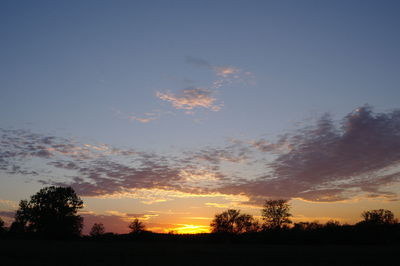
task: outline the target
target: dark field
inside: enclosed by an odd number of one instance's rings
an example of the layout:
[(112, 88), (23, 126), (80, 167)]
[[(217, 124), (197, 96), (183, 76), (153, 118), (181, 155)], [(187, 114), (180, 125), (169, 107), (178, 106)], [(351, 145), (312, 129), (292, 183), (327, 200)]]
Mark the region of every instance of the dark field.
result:
[(244, 265), (384, 265), (399, 265), (398, 255), (400, 246), (396, 245), (381, 246), (369, 245), (358, 245), (354, 246), (344, 245), (270, 245), (242, 243), (209, 243), (167, 242), (163, 241), (155, 242), (121, 241), (67, 241), (23, 240), (9, 240), (0, 240), (0, 265), (27, 265), (31, 266), (36, 265)]

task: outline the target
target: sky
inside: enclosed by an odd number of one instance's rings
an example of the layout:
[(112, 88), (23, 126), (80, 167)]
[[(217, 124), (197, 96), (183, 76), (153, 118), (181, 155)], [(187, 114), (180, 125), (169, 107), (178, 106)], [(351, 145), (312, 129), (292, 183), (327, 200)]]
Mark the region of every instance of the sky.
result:
[(127, 233), (129, 221), (139, 217), (152, 232), (207, 233), (213, 216), (229, 208), (235, 208), (258, 217), (266, 198), (289, 199), (294, 221), (327, 221), (332, 219), (351, 224), (361, 220), (361, 211), (383, 208), (390, 209), (400, 218), (400, 50), (399, 1), (258, 1), (254, 0), (176, 1), (6, 1), (0, 3), (0, 215), (9, 224), (20, 200), (27, 199), (41, 188), (49, 185), (72, 186), (86, 206), (79, 212), (85, 219), (85, 234), (93, 223), (101, 221), (109, 232)]

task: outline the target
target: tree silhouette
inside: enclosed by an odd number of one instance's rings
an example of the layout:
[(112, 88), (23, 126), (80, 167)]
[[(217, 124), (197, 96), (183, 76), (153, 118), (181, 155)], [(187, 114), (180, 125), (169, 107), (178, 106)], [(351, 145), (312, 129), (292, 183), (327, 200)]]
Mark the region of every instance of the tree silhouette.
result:
[(393, 214), (390, 210), (381, 209), (376, 210), (364, 211), (361, 215), (364, 219), (361, 223), (365, 224), (376, 225), (386, 225), (398, 223)]
[(12, 235), (19, 235), (25, 233), (25, 229), (24, 225), (19, 222), (15, 221), (13, 221), (10, 226), (9, 229), (9, 233)]
[(128, 227), (131, 229), (131, 232), (129, 233), (134, 234), (140, 233), (144, 231), (145, 231), (145, 226), (139, 219), (135, 218), (129, 225)]
[(77, 210), (83, 208), (83, 202), (75, 193), (71, 187), (60, 187), (50, 186), (42, 189), (31, 197), (29, 201), (25, 200), (20, 201), (19, 208), (16, 213), (15, 220), (16, 223), (22, 225), (26, 231), (36, 233), (47, 236), (58, 237), (63, 237), (79, 235), (83, 226), (83, 218), (77, 214)]
[(101, 223), (94, 223), (92, 227), (90, 232), (90, 236), (94, 237), (98, 237), (102, 235), (104, 235), (105, 231), (105, 228), (103, 224)]
[(1, 217), (0, 218), (0, 234), (3, 234), (5, 231), (5, 227), (4, 226), (5, 224)]
[(216, 215), (210, 225), (212, 233), (227, 233), (238, 234), (248, 232), (255, 232), (259, 230), (258, 222), (254, 219), (252, 215), (246, 214), (240, 214), (239, 210), (232, 209), (228, 209), (228, 210)]
[(262, 210), (262, 215), (264, 222), (264, 228), (269, 229), (280, 229), (286, 226), (292, 222), (289, 217), (291, 217), (290, 210), (290, 205), (288, 204), (288, 200), (278, 199), (280, 200), (266, 200), (266, 201)]
[(337, 228), (341, 226), (339, 221), (334, 220), (330, 220), (326, 222), (325, 227), (326, 228)]

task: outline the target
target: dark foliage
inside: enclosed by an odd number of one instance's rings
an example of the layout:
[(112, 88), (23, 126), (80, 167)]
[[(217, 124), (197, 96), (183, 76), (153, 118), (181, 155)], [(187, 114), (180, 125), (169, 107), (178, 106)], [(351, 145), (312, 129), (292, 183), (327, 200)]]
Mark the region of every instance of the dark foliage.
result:
[(75, 193), (73, 189), (69, 187), (60, 187), (51, 186), (42, 189), (37, 193), (31, 197), (29, 201), (25, 200), (20, 201), (19, 208), (16, 213), (14, 225), (15, 231), (20, 232), (22, 228), (23, 232), (33, 233), (48, 237), (62, 238), (75, 236), (79, 236), (83, 225), (83, 218), (77, 215), (77, 210), (83, 207), (83, 202)]
[(397, 223), (397, 221), (394, 217), (394, 214), (389, 210), (381, 209), (376, 210), (364, 211), (361, 216), (365, 219), (361, 222), (361, 224), (368, 225), (389, 225)]
[(0, 218), (0, 236), (1, 236), (5, 233), (6, 229), (5, 230), (4, 224), (5, 224), (3, 220)]
[(239, 210), (229, 209), (228, 210), (216, 215), (210, 225), (213, 233), (224, 233), (239, 234), (249, 232), (255, 232), (259, 230), (259, 226), (258, 222), (254, 219), (252, 215), (246, 214), (241, 214)]

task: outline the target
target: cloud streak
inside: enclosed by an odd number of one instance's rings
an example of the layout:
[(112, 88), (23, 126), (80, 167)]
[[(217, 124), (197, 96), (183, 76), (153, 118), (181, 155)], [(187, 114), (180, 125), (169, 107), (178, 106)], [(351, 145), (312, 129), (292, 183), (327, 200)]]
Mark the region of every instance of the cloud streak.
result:
[(169, 114), (171, 114), (171, 112), (164, 111), (157, 109), (150, 112), (146, 112), (140, 115), (134, 114), (127, 114), (115, 108), (112, 108), (112, 110), (117, 117), (121, 119), (128, 120), (131, 122), (136, 122), (145, 124), (148, 123), (155, 121), (159, 119), (164, 115)]

